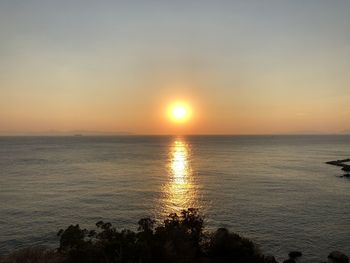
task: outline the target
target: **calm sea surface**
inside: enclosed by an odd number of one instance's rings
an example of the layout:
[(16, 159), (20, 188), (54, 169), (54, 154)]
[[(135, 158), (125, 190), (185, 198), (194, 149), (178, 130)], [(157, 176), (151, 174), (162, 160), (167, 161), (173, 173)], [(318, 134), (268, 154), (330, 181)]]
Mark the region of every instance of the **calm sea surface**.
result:
[(350, 255), (350, 178), (345, 178), (339, 168), (326, 165), (325, 161), (350, 157), (350, 136), (188, 136), (184, 137), (156, 136), (84, 137), (0, 137), (0, 254), (31, 245), (46, 244), (57, 246), (56, 230), (78, 223), (84, 227), (91, 227), (99, 220), (110, 221), (120, 228), (125, 227), (135, 228), (138, 218), (149, 216), (162, 219), (166, 214), (189, 207), (197, 207), (205, 216), (208, 228), (225, 227), (252, 239), (259, 244), (264, 252), (274, 254), (280, 259), (285, 257), (290, 250), (300, 250), (305, 254), (304, 262), (317, 262), (325, 259), (329, 252), (336, 249)]

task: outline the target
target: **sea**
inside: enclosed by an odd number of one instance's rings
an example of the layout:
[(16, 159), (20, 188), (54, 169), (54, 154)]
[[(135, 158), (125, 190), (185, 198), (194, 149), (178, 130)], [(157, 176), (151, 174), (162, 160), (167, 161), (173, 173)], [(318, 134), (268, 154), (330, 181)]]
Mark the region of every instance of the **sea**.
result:
[(137, 220), (149, 216), (161, 222), (168, 214), (192, 207), (197, 209), (204, 216), (207, 230), (225, 227), (254, 241), (264, 253), (275, 255), (278, 260), (286, 259), (289, 251), (298, 250), (303, 252), (303, 262), (323, 262), (331, 251), (338, 250), (350, 256), (350, 179), (337, 167), (325, 164), (326, 161), (350, 158), (350, 135), (258, 136), (135, 136), (122, 136), (0, 137), (0, 256), (21, 248), (40, 245), (58, 247), (57, 231), (75, 223), (85, 228), (93, 228), (95, 223), (100, 220), (113, 223), (118, 229), (128, 228), (137, 230)]

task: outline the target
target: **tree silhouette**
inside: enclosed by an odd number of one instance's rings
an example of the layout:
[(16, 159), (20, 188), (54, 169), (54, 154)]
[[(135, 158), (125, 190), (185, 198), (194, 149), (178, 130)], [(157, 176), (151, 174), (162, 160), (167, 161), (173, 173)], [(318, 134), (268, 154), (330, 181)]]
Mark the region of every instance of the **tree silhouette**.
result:
[(168, 262), (185, 263), (204, 262), (213, 263), (217, 262), (258, 263), (267, 263), (259, 250), (253, 242), (234, 233), (230, 233), (227, 229), (221, 228), (212, 233), (204, 233), (204, 219), (199, 213), (197, 209), (190, 208), (182, 211), (180, 215), (173, 213), (168, 216), (162, 223), (156, 224), (156, 221), (149, 218), (143, 218), (138, 221), (138, 227), (137, 232), (129, 230), (123, 230), (119, 231), (109, 223), (101, 221), (96, 223), (97, 229), (91, 230), (82, 229), (77, 225), (71, 225), (67, 229), (59, 231), (60, 243), (58, 250), (65, 262), (129, 263)]

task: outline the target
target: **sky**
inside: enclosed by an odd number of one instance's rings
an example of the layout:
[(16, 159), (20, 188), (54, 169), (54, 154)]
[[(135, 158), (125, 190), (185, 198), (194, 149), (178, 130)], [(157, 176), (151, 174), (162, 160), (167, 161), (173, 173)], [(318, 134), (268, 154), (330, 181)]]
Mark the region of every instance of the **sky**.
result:
[[(0, 134), (27, 134), (57, 131), (129, 132), (137, 134), (275, 134), (298, 133), (337, 133), (350, 130), (350, 1), (332, 0), (300, 0), (214, 1), (198, 0), (158, 1), (56, 0), (36, 1), (0, 0)], [(171, 120), (166, 113), (169, 106), (178, 101), (184, 102), (191, 107), (191, 117), (186, 122), (178, 123)]]

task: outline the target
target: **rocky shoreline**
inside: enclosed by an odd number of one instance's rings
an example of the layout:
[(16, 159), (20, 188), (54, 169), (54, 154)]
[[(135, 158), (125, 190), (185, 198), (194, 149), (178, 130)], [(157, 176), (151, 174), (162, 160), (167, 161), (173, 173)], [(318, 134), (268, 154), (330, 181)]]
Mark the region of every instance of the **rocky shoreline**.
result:
[[(333, 251), (328, 255), (327, 259), (328, 260), (321, 263), (349, 263), (349, 258), (343, 253), (339, 251)], [(283, 261), (283, 263), (297, 263), (302, 262), (302, 252), (298, 251), (292, 251), (288, 253), (289, 258)], [(279, 263), (279, 262), (275, 260), (274, 262), (272, 259), (271, 263)]]
[(340, 159), (342, 160), (329, 161), (325, 163), (331, 165), (332, 165), (340, 167), (342, 167), (342, 169), (340, 170), (347, 172), (343, 175), (349, 177), (350, 175), (350, 165), (345, 163), (350, 162), (350, 159)]

